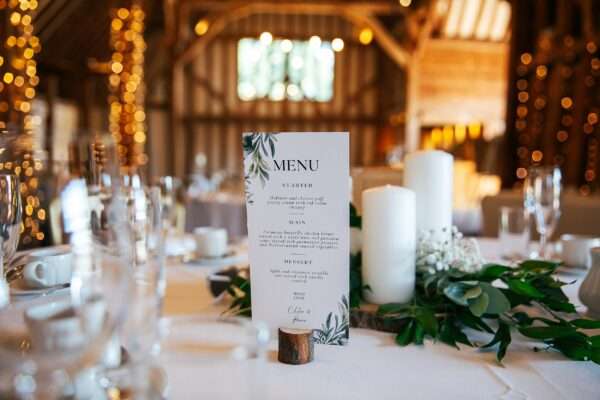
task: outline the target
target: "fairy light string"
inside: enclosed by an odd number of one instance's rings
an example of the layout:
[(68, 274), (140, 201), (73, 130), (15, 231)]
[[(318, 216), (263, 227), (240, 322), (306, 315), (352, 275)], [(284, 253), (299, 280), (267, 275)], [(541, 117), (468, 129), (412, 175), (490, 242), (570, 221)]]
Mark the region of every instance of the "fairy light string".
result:
[(44, 202), (43, 192), (39, 190), (40, 176), (44, 168), (43, 161), (35, 156), (32, 130), (41, 124), (40, 116), (32, 115), (32, 104), (39, 81), (35, 57), (41, 50), (40, 40), (34, 33), (32, 13), (38, 8), (38, 0), (0, 0), (0, 16), (6, 22), (0, 33), (2, 51), (0, 55), (0, 130), (15, 128), (19, 130), (19, 139), (17, 145), (6, 154), (0, 163), (0, 171), (10, 172), (19, 176), (21, 182), (20, 189), (23, 200), (23, 221), (21, 229), (21, 243), (27, 246), (33, 246), (44, 240), (45, 235), (41, 227), (47, 219), (47, 211), (41, 206)]
[(144, 151), (146, 139), (146, 116), (144, 106), (145, 89), (144, 84), (144, 53), (146, 49), (146, 44), (143, 36), (145, 15), (140, 3), (134, 1), (127, 7), (116, 8), (111, 10), (111, 30), (110, 41), (112, 52), (110, 67), (109, 84), (111, 91), (109, 98), (109, 129), (118, 144), (118, 152), (123, 166), (134, 167), (147, 164), (148, 158)]

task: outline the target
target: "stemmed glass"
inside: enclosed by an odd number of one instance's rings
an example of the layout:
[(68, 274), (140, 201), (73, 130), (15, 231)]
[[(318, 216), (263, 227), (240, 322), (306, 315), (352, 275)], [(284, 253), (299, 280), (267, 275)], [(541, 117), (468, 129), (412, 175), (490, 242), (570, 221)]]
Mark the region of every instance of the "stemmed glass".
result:
[(161, 212), (163, 219), (163, 228), (169, 233), (173, 233), (177, 227), (177, 193), (181, 186), (181, 182), (178, 179), (171, 176), (163, 176), (158, 179), (157, 186), (160, 190), (160, 198)]
[(560, 206), (561, 184), (562, 176), (559, 167), (534, 167), (529, 170), (525, 185), (525, 200), (524, 205), (528, 212), (533, 216), (536, 223), (536, 229), (540, 236), (540, 243), (539, 258), (546, 258), (550, 256), (548, 249), (548, 241), (554, 232), (561, 214)]
[(118, 194), (126, 201), (126, 223), (130, 232), (128, 245), (132, 252), (132, 267), (134, 279), (131, 299), (128, 308), (128, 318), (120, 331), (120, 339), (128, 354), (128, 363), (118, 370), (108, 371), (107, 376), (112, 385), (118, 385), (124, 374), (128, 382), (133, 382), (130, 388), (137, 397), (145, 398), (148, 394), (152, 360), (160, 351), (160, 320), (163, 300), (165, 292), (165, 263), (163, 221), (160, 200), (160, 188), (144, 186), (140, 175), (134, 170), (130, 170), (121, 176), (122, 185)]
[(21, 198), (19, 187), (19, 180), (16, 175), (8, 174), (0, 174), (0, 241), (1, 245), (0, 262), (0, 309), (9, 303), (9, 289), (5, 277), (4, 265), (10, 266), (11, 261), (16, 251), (19, 240), (21, 220), (22, 215)]
[(84, 180), (74, 179), (68, 183), (61, 192), (63, 223), (65, 230), (70, 236), (70, 247), (73, 254), (72, 275), (69, 291), (16, 302), (0, 310), (0, 393), (18, 398), (58, 399), (63, 393), (64, 388), (83, 371), (93, 367), (102, 356), (108, 342), (118, 326), (123, 322), (129, 299), (131, 276), (128, 269), (130, 257), (120, 252), (123, 248), (109, 248), (94, 242), (91, 229), (91, 208), (86, 186)]
[[(70, 250), (73, 254), (71, 282), (67, 291), (58, 290), (44, 296), (21, 298), (0, 309), (0, 398), (55, 399), (63, 395), (65, 389), (79, 379), (81, 371), (85, 371), (97, 364), (103, 355), (109, 340), (125, 318), (131, 290), (130, 256), (125, 246), (119, 246), (126, 231), (119, 228), (126, 218), (118, 213), (126, 208), (115, 206), (115, 199), (108, 202), (106, 207), (104, 231), (112, 234), (102, 236), (115, 239), (110, 247), (95, 238), (94, 211), (98, 209), (97, 198), (90, 196), (84, 174), (73, 174), (63, 188), (58, 188), (62, 227), (69, 238)], [(2, 247), (7, 260), (11, 258), (18, 241), (21, 226), (20, 187), (15, 175), (0, 176), (0, 227), (7, 238)], [(8, 132), (0, 132), (1, 161), (4, 167), (9, 169), (31, 149), (27, 142), (30, 136)], [(95, 176), (107, 176), (103, 173)]]

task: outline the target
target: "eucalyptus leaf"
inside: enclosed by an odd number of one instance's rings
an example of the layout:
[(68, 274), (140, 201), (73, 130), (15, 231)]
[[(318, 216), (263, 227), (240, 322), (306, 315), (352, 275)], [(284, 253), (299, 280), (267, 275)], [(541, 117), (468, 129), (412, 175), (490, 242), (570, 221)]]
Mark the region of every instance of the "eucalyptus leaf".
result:
[(397, 344), (401, 346), (405, 346), (409, 344), (413, 341), (415, 330), (415, 322), (412, 318), (409, 323), (405, 325), (403, 329), (397, 334), (395, 340)]
[(534, 320), (526, 313), (524, 312), (517, 312), (512, 315), (513, 318), (516, 319), (519, 325), (524, 327), (532, 324)]
[(481, 282), (480, 285), (481, 289), (486, 293), (489, 299), (489, 303), (486, 310), (485, 309), (485, 314), (492, 314), (497, 315), (502, 314), (510, 309), (510, 303), (504, 294), (498, 289), (494, 287), (489, 283)]
[(487, 309), (490, 302), (490, 299), (487, 293), (483, 292), (480, 296), (474, 299), (470, 299), (468, 303), (469, 303), (469, 309), (475, 316), (480, 317), (485, 313)]
[(600, 364), (600, 349), (598, 348), (591, 347), (590, 349), (590, 353), (591, 359), (594, 363), (599, 364)]
[(574, 305), (569, 302), (560, 301), (550, 298), (546, 298), (541, 301), (541, 302), (546, 305), (551, 309), (555, 311), (557, 311), (569, 313), (576, 313), (576, 309)]
[(600, 329), (600, 321), (596, 320), (586, 319), (574, 319), (576, 320), (571, 320), (570, 323), (578, 328), (587, 329)]
[(440, 333), (437, 338), (444, 343), (456, 348), (459, 349), (457, 343), (461, 343), (472, 347), (472, 345), (468, 338), (464, 333), (461, 328), (456, 326), (456, 321), (453, 317), (448, 317), (441, 323)]
[(470, 299), (474, 299), (478, 297), (482, 294), (482, 289), (480, 286), (476, 286), (472, 288), (467, 290), (464, 295), (463, 297), (468, 300)]
[(592, 347), (587, 342), (585, 338), (578, 335), (570, 335), (564, 337), (558, 338), (552, 341), (551, 346), (558, 350), (570, 359), (581, 361), (589, 361), (592, 357)]
[(434, 337), (438, 334), (438, 322), (433, 311), (427, 308), (419, 308), (416, 314), (416, 318), (420, 325), (426, 333)]
[(570, 326), (545, 326), (543, 327), (537, 326), (533, 327), (529, 327), (519, 328), (519, 332), (525, 336), (536, 339), (546, 340), (547, 339), (553, 339), (573, 335), (576, 331), (576, 329)]
[[(457, 304), (464, 306), (468, 306), (469, 304), (468, 299), (478, 297), (481, 293), (481, 289), (477, 287), (477, 283), (473, 284), (470, 282), (460, 281), (462, 282), (458, 282), (450, 283), (444, 290), (444, 294), (451, 300)], [(472, 288), (475, 291), (471, 291)]]
[(544, 297), (544, 294), (541, 292), (531, 284), (525, 281), (517, 279), (511, 279), (506, 282), (511, 290), (520, 295), (527, 296), (536, 299), (540, 299)]
[(479, 274), (479, 279), (487, 281), (492, 281), (497, 279), (501, 277), (505, 273), (511, 270), (511, 268), (505, 266), (494, 264), (488, 264), (484, 265), (482, 270)]
[(498, 362), (502, 362), (503, 358), (504, 358), (509, 345), (511, 342), (510, 326), (500, 320), (499, 326), (492, 340), (488, 343), (481, 347), (486, 348), (493, 347), (494, 345), (499, 344), (497, 351), (497, 358)]
[(494, 332), (485, 321), (481, 318), (475, 316), (469, 311), (465, 309), (462, 309), (457, 312), (457, 318), (459, 322), (468, 327), (475, 330), (480, 331), (484, 331), (490, 333), (494, 333)]
[(414, 343), (417, 345), (421, 345), (424, 343), (425, 331), (425, 330), (421, 323), (415, 323), (414, 338)]
[(402, 303), (388, 303), (386, 304), (380, 305), (377, 310), (377, 314), (383, 316), (389, 314), (396, 314), (406, 312), (409, 307), (409, 305)]
[(527, 260), (520, 263), (518, 267), (528, 270), (555, 270), (562, 263), (542, 260)]

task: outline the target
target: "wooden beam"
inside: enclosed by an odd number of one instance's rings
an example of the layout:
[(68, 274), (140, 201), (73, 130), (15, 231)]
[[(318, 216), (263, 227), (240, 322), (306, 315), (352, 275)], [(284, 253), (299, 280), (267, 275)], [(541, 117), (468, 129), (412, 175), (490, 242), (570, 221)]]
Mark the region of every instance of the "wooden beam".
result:
[[(365, 26), (369, 28), (373, 31), (374, 37), (385, 53), (399, 66), (405, 69), (410, 62), (411, 56), (405, 49), (379, 20), (373, 15), (359, 13), (353, 10), (346, 10), (341, 12), (346, 18), (356, 25), (361, 26)], [(339, 9), (337, 14), (340, 14)]]
[(183, 177), (185, 173), (184, 157), (181, 155), (185, 154), (185, 128), (183, 124), (185, 109), (184, 101), (185, 99), (185, 73), (183, 64), (174, 63), (172, 67), (171, 90), (171, 105), (172, 109), (171, 122), (171, 137), (169, 138), (172, 142), (174, 151), (169, 153), (176, 153), (177, 156), (171, 155), (170, 163), (172, 172), (178, 177)]
[(181, 54), (177, 62), (187, 63), (200, 53), (202, 49), (231, 23), (251, 15), (264, 13), (287, 14), (328, 15), (342, 15), (351, 22), (361, 26), (366, 26), (373, 30), (375, 38), (383, 49), (395, 62), (404, 67), (408, 64), (409, 55), (406, 51), (376, 17), (368, 11), (367, 3), (356, 4), (326, 3), (270, 2), (229, 2), (229, 7), (219, 12), (214, 13), (207, 18), (210, 24), (210, 28), (206, 35), (194, 40)]
[(420, 144), (422, 111), (419, 107), (420, 77), (420, 64), (426, 47), (431, 37), (431, 33), (439, 18), (436, 8), (437, 2), (432, 2), (429, 6), (427, 12), (426, 20), (418, 34), (415, 48), (412, 54), (412, 61), (407, 67), (407, 85), (405, 135), (404, 143), (406, 152), (412, 152), (418, 150)]
[(257, 116), (256, 114), (244, 113), (242, 114), (230, 114), (226, 116), (217, 116), (210, 114), (198, 114), (184, 117), (183, 120), (186, 123), (192, 123), (231, 124), (240, 123), (256, 125), (263, 124), (269, 125), (298, 124), (300, 125), (305, 124), (311, 125), (320, 124), (343, 124), (347, 125), (356, 124), (376, 124), (380, 121), (377, 116), (365, 116), (323, 115), (319, 116), (318, 120), (311, 116), (285, 116), (281, 115), (273, 117), (267, 116)]
[(187, 64), (197, 56), (206, 46), (206, 45), (222, 32), (231, 23), (253, 14), (252, 5), (235, 5), (223, 11), (211, 15), (206, 19), (209, 21), (210, 27), (207, 33), (203, 36), (195, 38), (177, 57), (175, 61), (176, 64)]
[(401, 6), (394, 0), (374, 0), (370, 1), (360, 0), (355, 1), (351, 0), (330, 0), (326, 1), (316, 0), (256, 1), (247, 1), (233, 0), (229, 1), (215, 0), (180, 0), (180, 4), (188, 6), (190, 11), (198, 11), (211, 12), (220, 11), (234, 6), (249, 5), (262, 9), (267, 13), (278, 13), (323, 14), (339, 13), (340, 9), (354, 9), (361, 12), (373, 14), (402, 15), (407, 13), (407, 8)]
[(176, 41), (177, 37), (176, 26), (176, 16), (177, 14), (175, 0), (163, 0), (163, 9), (165, 24), (165, 35), (164, 40), (167, 45), (173, 45)]

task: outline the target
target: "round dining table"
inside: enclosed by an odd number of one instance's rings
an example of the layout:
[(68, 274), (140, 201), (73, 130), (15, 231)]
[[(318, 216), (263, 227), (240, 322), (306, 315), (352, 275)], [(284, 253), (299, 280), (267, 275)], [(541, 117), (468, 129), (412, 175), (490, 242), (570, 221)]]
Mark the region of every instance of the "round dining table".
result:
[[(314, 361), (304, 365), (288, 365), (277, 362), (275, 340), (271, 340), (265, 357), (240, 360), (233, 359), (207, 362), (202, 350), (191, 348), (184, 351), (170, 351), (169, 336), (165, 340), (159, 362), (167, 374), (169, 399), (260, 399), (264, 400), (369, 399), (385, 400), (390, 399), (538, 399), (542, 400), (563, 399), (600, 399), (600, 366), (591, 362), (572, 361), (553, 351), (533, 351), (541, 343), (530, 341), (516, 332), (502, 365), (497, 362), (494, 349), (483, 350), (460, 345), (460, 350), (441, 343), (426, 340), (423, 346), (410, 345), (402, 348), (395, 343), (393, 334), (362, 329), (350, 329), (350, 341), (346, 346), (316, 345)], [(227, 309), (228, 299), (215, 300), (208, 289), (207, 276), (214, 272), (214, 267), (170, 262), (167, 268), (168, 285), (164, 306), (164, 313), (166, 321), (189, 315), (217, 316)], [(563, 280), (576, 282), (565, 287), (565, 291), (581, 313), (587, 312), (578, 299), (578, 289), (586, 271), (563, 269), (558, 276)], [(500, 245), (496, 239), (478, 239), (483, 258), (490, 261), (499, 261)], [(475, 341), (481, 343), (489, 341), (490, 335), (477, 336), (473, 331)]]

